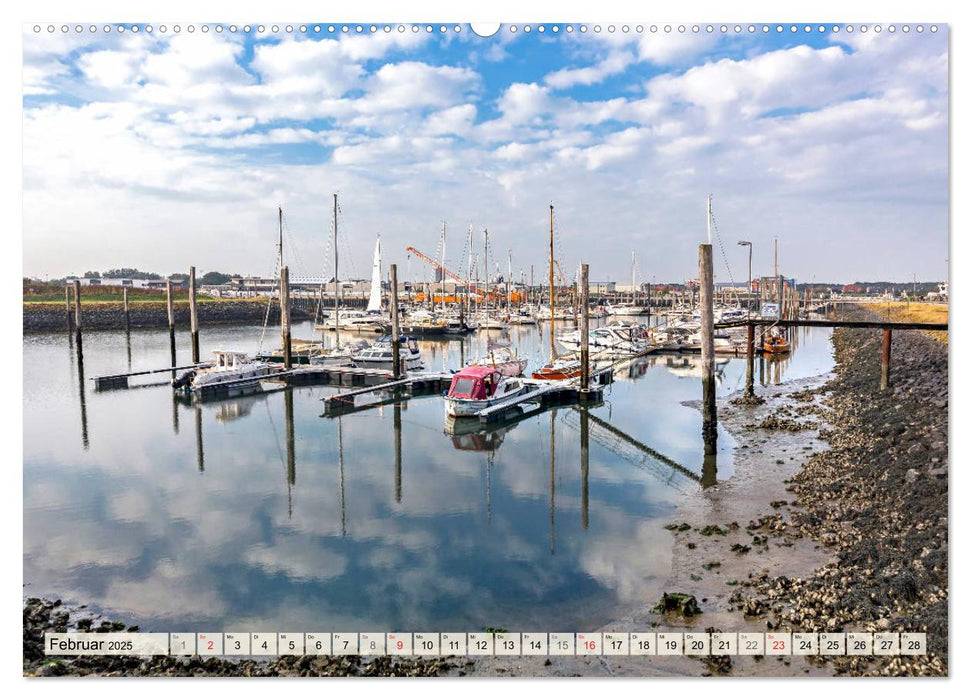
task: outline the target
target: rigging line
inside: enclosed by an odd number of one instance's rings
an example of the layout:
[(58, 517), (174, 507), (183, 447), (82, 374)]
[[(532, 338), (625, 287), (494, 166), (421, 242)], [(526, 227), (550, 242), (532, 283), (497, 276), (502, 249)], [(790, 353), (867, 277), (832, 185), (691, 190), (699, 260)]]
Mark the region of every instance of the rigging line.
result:
[(716, 238), (718, 241), (725, 265), (732, 283), (732, 289), (737, 303), (741, 307), (741, 301), (737, 291), (737, 285), (735, 282), (727, 257), (717, 224), (715, 218), (713, 211), (711, 214), (712, 228), (714, 229)]
[(343, 247), (346, 251), (347, 265), (350, 274), (345, 274), (345, 279), (358, 279), (356, 265), (353, 257), (353, 253), (350, 238), (347, 233), (347, 228), (346, 221), (343, 215), (343, 206), (338, 201), (338, 220), (339, 218), (338, 246), (343, 242)]
[[(269, 316), (273, 301), (273, 293), (276, 289), (276, 285), (275, 283), (268, 296), (267, 303), (262, 330), (258, 347), (258, 353), (261, 353), (269, 321)], [(279, 273), (282, 262), (282, 251), (278, 250), (274, 267), (276, 272), (276, 280), (279, 280)]]

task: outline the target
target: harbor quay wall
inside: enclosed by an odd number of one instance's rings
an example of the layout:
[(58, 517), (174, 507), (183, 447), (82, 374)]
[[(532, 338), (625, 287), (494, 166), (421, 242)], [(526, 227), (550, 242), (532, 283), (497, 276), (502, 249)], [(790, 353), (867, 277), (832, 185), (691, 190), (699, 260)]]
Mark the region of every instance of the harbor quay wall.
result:
[[(199, 326), (239, 324), (262, 324), (267, 315), (267, 304), (265, 300), (199, 301), (197, 308)], [(23, 333), (65, 331), (68, 327), (68, 315), (64, 305), (50, 304), (24, 303), (23, 308)], [(122, 302), (100, 302), (85, 304), (82, 299), (82, 330), (125, 330), (125, 313)], [(164, 329), (168, 327), (166, 302), (131, 302), (129, 310), (130, 328), (153, 329)], [(295, 303), (292, 307), (291, 322), (298, 322), (314, 319), (316, 304)], [(175, 326), (181, 330), (188, 329), (190, 324), (188, 301), (174, 303)], [(269, 307), (269, 324), (279, 324), (280, 310), (276, 302)]]

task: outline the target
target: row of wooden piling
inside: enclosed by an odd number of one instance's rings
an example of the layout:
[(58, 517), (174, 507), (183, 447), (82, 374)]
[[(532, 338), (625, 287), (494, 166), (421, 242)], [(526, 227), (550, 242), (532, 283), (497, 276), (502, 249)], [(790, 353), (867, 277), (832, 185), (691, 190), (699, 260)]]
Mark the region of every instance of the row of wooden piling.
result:
[[(74, 280), (72, 285), (65, 285), (66, 324), (69, 332), (73, 330), (80, 339), (83, 326), (82, 320), (81, 291), (81, 280)], [(191, 266), (189, 274), (189, 297), (191, 342), (192, 346), (192, 362), (196, 365), (199, 361), (199, 342), (197, 304), (197, 295), (195, 267)], [(175, 318), (172, 285), (171, 280), (166, 280), (166, 301), (168, 326), (171, 340), (174, 344), (175, 326)], [(123, 304), (124, 324), (126, 332), (131, 329), (130, 311), (129, 288), (125, 287), (123, 291)], [(73, 285), (73, 314), (71, 295)]]

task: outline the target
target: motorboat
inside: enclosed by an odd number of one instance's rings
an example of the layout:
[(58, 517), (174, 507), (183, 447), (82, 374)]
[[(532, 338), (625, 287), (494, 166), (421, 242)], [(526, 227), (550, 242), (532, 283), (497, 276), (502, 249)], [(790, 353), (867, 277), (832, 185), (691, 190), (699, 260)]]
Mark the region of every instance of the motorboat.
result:
[(315, 325), (315, 330), (335, 330), (339, 328), (342, 331), (365, 333), (387, 333), (390, 329), (390, 321), (379, 314), (365, 312), (360, 310), (342, 309), (337, 314), (336, 318), (332, 315)]
[[(390, 335), (380, 337), (372, 344), (361, 349), (352, 355), (353, 364), (363, 368), (384, 369), (393, 369), (393, 358), (394, 348), (392, 339)], [(421, 370), (424, 366), (420, 350), (414, 337), (410, 336), (398, 336), (399, 361), (404, 361), (405, 371)]]
[(488, 330), (504, 330), (508, 328), (508, 324), (503, 320), (489, 313), (483, 313), (474, 317), (478, 328)]
[(583, 369), (579, 360), (564, 358), (557, 358), (543, 366), (532, 372), (532, 378), (538, 380), (553, 381), (574, 379), (580, 377)]
[(603, 308), (609, 316), (639, 316), (647, 313), (647, 309), (645, 307), (633, 304), (621, 304), (615, 305), (607, 303), (603, 305)]
[[(656, 349), (647, 336), (646, 328), (639, 325), (618, 324), (603, 326), (589, 331), (588, 338), (588, 347), (590, 352), (601, 357), (616, 356), (624, 356), (644, 354)], [(571, 352), (577, 352), (582, 348), (581, 335), (579, 331), (572, 331), (559, 336), (557, 340), (564, 349)]]
[(763, 344), (763, 349), (766, 354), (776, 355), (788, 353), (791, 349), (790, 343), (783, 336), (775, 334), (765, 336)]
[(451, 385), (445, 396), (445, 402), (448, 415), (458, 417), (475, 415), (480, 411), (523, 393), (527, 387), (521, 378), (503, 376), (494, 368), (477, 365), (466, 367), (453, 375)]
[(522, 308), (510, 314), (508, 321), (508, 325), (535, 325), (538, 323), (536, 318), (527, 308)]
[(205, 367), (198, 367), (187, 371), (172, 380), (172, 386), (179, 394), (192, 395), (234, 394), (259, 385), (261, 378), (276, 371), (278, 366), (267, 362), (251, 358), (247, 354), (235, 351), (217, 350), (213, 352), (213, 362)]

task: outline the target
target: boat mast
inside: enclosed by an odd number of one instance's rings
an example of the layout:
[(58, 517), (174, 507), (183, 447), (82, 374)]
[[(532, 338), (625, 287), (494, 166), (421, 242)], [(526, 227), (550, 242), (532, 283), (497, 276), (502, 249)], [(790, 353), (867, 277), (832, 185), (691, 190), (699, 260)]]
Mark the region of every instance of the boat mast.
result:
[(506, 282), (507, 310), (507, 314), (511, 316), (512, 301), (511, 282), (511, 263), (512, 249), (508, 249), (507, 270)]
[(468, 233), (467, 246), (469, 250), (466, 279), (466, 294), (463, 303), (463, 308), (468, 308), (468, 314), (472, 313), (471, 281), (473, 277), (473, 259), (474, 247), (473, 225), (470, 220)]
[(490, 300), (489, 291), (489, 271), (488, 248), (488, 233), (487, 229), (484, 229), (484, 239), (485, 243), (484, 258), (485, 285), (486, 303), (486, 308), (485, 313), (487, 318), (489, 313), (489, 304)]
[(443, 219), (442, 232), (442, 245), (441, 268), (440, 274), (441, 276), (441, 287), (442, 305), (441, 309), (444, 318), (445, 312), (445, 269), (444, 265), (445, 259), (445, 247), (446, 223)]
[(278, 221), (279, 241), (278, 246), (279, 252), (279, 256), (278, 277), (283, 266), (283, 239), (282, 216), (282, 206), (278, 206)]
[(334, 307), (335, 333), (335, 348), (340, 348), (339, 314), (340, 290), (338, 272), (338, 225), (337, 214), (338, 210), (337, 193), (334, 193), (333, 198), (334, 202), (333, 209), (333, 237), (334, 259), (334, 282), (335, 286)]
[(549, 253), (549, 272), (550, 294), (550, 312), (551, 316), (550, 333), (550, 365), (554, 362), (556, 356), (554, 336), (555, 320), (554, 284), (553, 271), (554, 257), (553, 220), (553, 215), (554, 207), (550, 203), (550, 230)]

